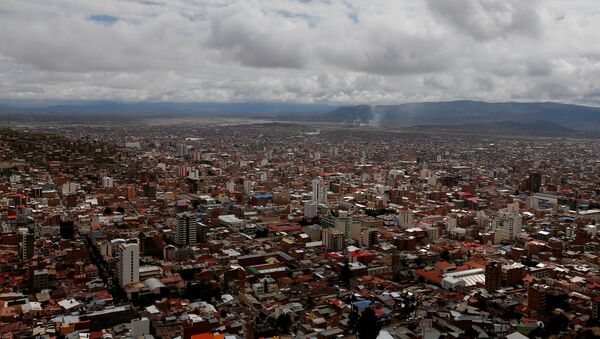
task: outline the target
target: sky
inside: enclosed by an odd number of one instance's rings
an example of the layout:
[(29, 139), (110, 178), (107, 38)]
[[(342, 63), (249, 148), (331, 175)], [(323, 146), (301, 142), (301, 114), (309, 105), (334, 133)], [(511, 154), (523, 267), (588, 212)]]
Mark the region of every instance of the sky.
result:
[(185, 0), (81, 0), (1, 0), (0, 5), (0, 100), (87, 100), (221, 102), (284, 102), (340, 104), (377, 104), (464, 99), (492, 101), (548, 101), (600, 105), (600, 0), (268, 0), (263, 1)]

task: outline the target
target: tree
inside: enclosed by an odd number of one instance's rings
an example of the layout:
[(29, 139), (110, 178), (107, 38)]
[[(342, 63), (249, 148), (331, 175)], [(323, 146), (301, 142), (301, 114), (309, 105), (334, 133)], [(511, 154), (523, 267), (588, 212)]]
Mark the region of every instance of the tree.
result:
[(288, 334), (289, 333), (289, 329), (292, 325), (292, 321), (291, 316), (287, 313), (283, 313), (281, 314), (280, 314), (276, 321), (276, 326), (279, 331), (284, 334)]
[(381, 327), (378, 323), (378, 320), (374, 310), (371, 308), (366, 308), (362, 313), (358, 322), (358, 337), (361, 339), (376, 339), (380, 331)]

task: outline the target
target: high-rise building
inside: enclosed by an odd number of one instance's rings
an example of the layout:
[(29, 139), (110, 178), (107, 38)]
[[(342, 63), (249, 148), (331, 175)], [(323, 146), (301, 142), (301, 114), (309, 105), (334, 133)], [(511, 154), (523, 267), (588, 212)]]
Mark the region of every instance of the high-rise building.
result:
[(505, 241), (510, 241), (516, 238), (520, 234), (522, 226), (522, 218), (520, 214), (512, 212), (505, 211), (501, 211), (499, 217), (493, 221), (493, 226), (495, 233), (495, 242), (498, 243)]
[(535, 310), (539, 312), (544, 312), (546, 309), (546, 292), (547, 286), (538, 284), (534, 284), (528, 288), (528, 309)]
[(321, 221), (321, 225), (325, 228), (334, 228), (339, 231), (342, 232), (347, 240), (353, 239), (360, 240), (361, 221), (353, 218), (349, 212), (340, 212), (338, 216), (331, 215), (323, 216)]
[(600, 322), (600, 295), (595, 295), (592, 300), (592, 318), (596, 323)]
[(501, 265), (497, 262), (492, 261), (486, 265), (485, 270), (485, 287), (488, 292), (493, 292), (499, 290), (502, 286), (502, 269)]
[(189, 156), (191, 147), (188, 145), (182, 144), (177, 146), (177, 156), (180, 157), (185, 157)]
[(195, 215), (186, 212), (177, 214), (177, 221), (175, 237), (175, 241), (178, 246), (182, 247), (195, 244), (197, 243), (198, 222)]
[(326, 203), (327, 199), (327, 191), (325, 187), (324, 186), (324, 182), (322, 178), (323, 177), (315, 178), (312, 182), (312, 202), (318, 204)]
[(243, 185), (244, 193), (244, 194), (248, 196), (252, 195), (252, 185), (253, 187), (252, 181), (248, 180), (245, 180)]
[(156, 197), (157, 187), (157, 183), (155, 182), (148, 182), (148, 183), (144, 185), (144, 195), (149, 198), (151, 199), (155, 199)]
[(403, 209), (399, 211), (399, 223), (400, 227), (405, 228), (411, 228), (415, 226), (414, 218), (414, 214), (411, 210), (407, 209)]
[(305, 201), (304, 204), (304, 217), (307, 219), (311, 219), (317, 216), (317, 206), (318, 206), (315, 202), (311, 201)]
[(128, 185), (127, 188), (127, 197), (128, 201), (134, 201), (136, 197), (136, 193), (135, 186), (133, 185)]
[(367, 230), (368, 236), (368, 246), (371, 247), (375, 246), (378, 242), (378, 230), (374, 228), (371, 228)]
[(119, 252), (118, 271), (118, 278), (121, 285), (122, 286), (139, 281), (139, 245), (136, 243), (124, 243), (119, 245), (118, 252)]
[(73, 239), (74, 237), (74, 222), (72, 221), (60, 221), (60, 235), (62, 239)]
[(112, 188), (114, 185), (114, 181), (111, 177), (105, 176), (106, 177), (102, 177), (102, 187), (107, 188)]
[(335, 229), (329, 228), (323, 230), (323, 236), (322, 234), (323, 243), (324, 247), (331, 251), (335, 252), (339, 252), (343, 250), (345, 245), (345, 238), (344, 233)]
[(197, 242), (200, 243), (206, 243), (207, 241), (207, 235), (209, 227), (206, 224), (202, 223), (197, 223)]
[(528, 180), (529, 188), (528, 186), (529, 191), (533, 193), (537, 193), (540, 192), (540, 189), (542, 185), (542, 176), (540, 172), (530, 172)]
[(22, 260), (27, 260), (31, 259), (34, 255), (35, 243), (35, 238), (33, 233), (27, 232), (26, 233), (22, 233), (22, 239), (20, 244), (20, 248), (21, 256)]

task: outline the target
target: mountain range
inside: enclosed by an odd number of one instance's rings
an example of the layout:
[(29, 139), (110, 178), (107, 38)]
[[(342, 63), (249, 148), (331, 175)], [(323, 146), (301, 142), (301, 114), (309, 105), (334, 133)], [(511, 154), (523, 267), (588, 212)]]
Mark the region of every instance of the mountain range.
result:
[(55, 118), (59, 117), (98, 118), (175, 117), (192, 116), (207, 116), (261, 118), (288, 121), (321, 122), (405, 128), (417, 130), (473, 130), (526, 133), (540, 131), (551, 133), (571, 133), (575, 131), (600, 131), (600, 107), (596, 107), (548, 102), (506, 102), (494, 103), (478, 101), (459, 100), (457, 101), (409, 103), (393, 105), (370, 105), (334, 106), (321, 104), (267, 103), (193, 103), (171, 102), (114, 102), (110, 101), (90, 102), (83, 101), (73, 102), (0, 102), (0, 115), (9, 116), (13, 119), (32, 117)]
[(365, 123), (373, 125), (402, 125), (406, 126), (419, 125), (460, 125), (480, 123), (495, 123), (503, 121), (509, 121), (520, 123), (544, 122), (572, 127), (580, 127), (584, 125), (600, 125), (600, 108), (594, 107), (546, 102), (538, 103), (520, 103), (516, 102), (494, 103), (475, 101), (451, 101), (449, 102), (431, 102), (368, 106), (370, 105), (344, 106), (323, 114), (312, 116), (315, 120), (328, 122)]

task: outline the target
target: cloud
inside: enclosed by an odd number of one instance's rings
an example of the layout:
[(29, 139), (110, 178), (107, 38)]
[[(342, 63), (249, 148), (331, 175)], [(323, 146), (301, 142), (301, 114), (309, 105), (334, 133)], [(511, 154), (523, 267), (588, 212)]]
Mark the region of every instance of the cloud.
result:
[(309, 28), (307, 23), (302, 20), (294, 20), (291, 16), (280, 13), (267, 13), (258, 8), (247, 5), (245, 1), (227, 7), (214, 13), (211, 21), (208, 45), (220, 51), (220, 56), (234, 60), (245, 66), (256, 67), (291, 68), (303, 68), (308, 62), (308, 55), (310, 46), (306, 38)]
[(535, 10), (537, 0), (455, 0), (451, 1), (441, 0), (426, 0), (432, 13), (445, 22), (456, 28), (462, 33), (469, 35), (478, 40), (489, 40), (510, 35), (514, 36), (537, 37), (541, 31), (539, 15)]
[(382, 0), (308, 1), (150, 0), (128, 1), (112, 0), (77, 2), (58, 0), (35, 2), (4, 0), (0, 13), (0, 100), (82, 100), (273, 101), (336, 103), (393, 103), (411, 101), (458, 99), (509, 100), (556, 100), (581, 103), (600, 104), (600, 45), (595, 43), (600, 26), (600, 8), (595, 1), (525, 0)]

